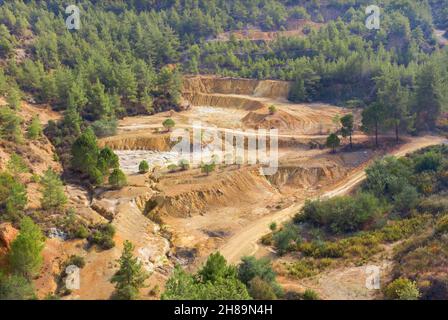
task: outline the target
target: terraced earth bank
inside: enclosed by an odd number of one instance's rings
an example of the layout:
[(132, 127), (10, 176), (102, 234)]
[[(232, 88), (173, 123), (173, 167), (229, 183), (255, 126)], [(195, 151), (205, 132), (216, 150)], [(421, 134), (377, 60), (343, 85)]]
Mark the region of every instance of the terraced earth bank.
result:
[[(261, 218), (266, 218), (296, 202), (315, 194), (321, 189), (343, 179), (374, 156), (372, 151), (360, 149), (342, 154), (332, 154), (322, 148), (328, 132), (335, 130), (334, 118), (345, 113), (343, 108), (322, 104), (292, 104), (287, 99), (290, 83), (285, 81), (255, 80), (209, 76), (186, 76), (183, 82), (183, 99), (188, 102), (190, 108), (181, 112), (168, 112), (147, 116), (129, 117), (120, 121), (118, 135), (100, 140), (100, 145), (112, 147), (119, 157), (121, 166), (130, 177), (146, 176), (152, 193), (142, 208), (142, 214), (161, 227), (170, 244), (169, 257), (193, 269), (201, 263), (208, 254), (225, 244), (228, 239), (242, 231), (248, 224)], [(178, 142), (161, 125), (166, 118), (172, 118), (176, 124), (175, 128), (185, 132), (191, 137), (198, 124), (205, 130), (197, 150), (191, 142), (191, 157), (198, 151), (213, 153), (213, 145), (230, 143), (224, 138), (226, 134), (243, 137), (244, 160), (240, 164), (224, 163), (223, 154), (214, 172), (207, 174), (202, 172), (198, 164), (191, 163), (188, 170), (173, 168), (183, 157), (172, 148)], [(278, 129), (273, 138), (278, 139), (278, 168), (272, 175), (266, 176), (260, 173), (261, 163), (248, 164), (247, 159), (248, 138), (260, 135), (257, 129)], [(150, 164), (150, 172), (145, 175), (138, 174), (138, 164), (144, 159)], [(208, 138), (206, 133), (211, 129), (220, 134), (217, 138)], [(358, 133), (355, 137), (356, 141), (365, 142), (366, 137)], [(273, 114), (268, 111), (270, 105), (275, 105), (278, 110)], [(310, 141), (314, 147), (310, 149)]]

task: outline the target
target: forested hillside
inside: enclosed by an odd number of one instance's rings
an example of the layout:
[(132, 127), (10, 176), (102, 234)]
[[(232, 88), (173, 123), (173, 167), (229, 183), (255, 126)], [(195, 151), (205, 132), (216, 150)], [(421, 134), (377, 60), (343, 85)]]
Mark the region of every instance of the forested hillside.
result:
[[(221, 107), (204, 106), (196, 116), (205, 118), (217, 110), (222, 119), (235, 112), (235, 127), (261, 118), (252, 126), (258, 129), (261, 120), (267, 129), (281, 123), (290, 130), (281, 145), (297, 145), (298, 150), (325, 153), (325, 144), (310, 137), (300, 142), (294, 130), (301, 126), (322, 126), (319, 136), (333, 152), (326, 156), (333, 157), (342, 143), (338, 135), (351, 141), (343, 151), (364, 153), (357, 166), (370, 156), (370, 142), (362, 132), (375, 137), (377, 150), (382, 136), (387, 145), (398, 144), (402, 135), (448, 132), (448, 53), (442, 33), (448, 29), (448, 0), (379, 0), (375, 2), (381, 9), (379, 30), (370, 30), (366, 25), (368, 0), (73, 0), (0, 0), (0, 161), (0, 222), (7, 222), (10, 233), (20, 226), (20, 234), (12, 244), (9, 265), (0, 272), (0, 297), (30, 299), (35, 297), (31, 284), (40, 273), (46, 235), (53, 229), (62, 230), (64, 240), (83, 240), (86, 248), (97, 246), (99, 252), (115, 247), (114, 237), (123, 240), (130, 235), (159, 245), (158, 262), (167, 260), (172, 234), (148, 213), (159, 203), (148, 199), (162, 191), (158, 189), (159, 175), (149, 182), (149, 162), (141, 161), (136, 175), (126, 175), (120, 168), (120, 159), (110, 147), (100, 145), (99, 139), (119, 134), (126, 117), (132, 117), (129, 127), (149, 127), (148, 134), (169, 146), (168, 137), (178, 121), (191, 120), (193, 111), (181, 86), (184, 79), (196, 75), (285, 81), (259, 81), (282, 86), (285, 94), (270, 100), (253, 90), (222, 93), (217, 92), (197, 93), (222, 102)], [(273, 228), (270, 240), (280, 253), (294, 251), (317, 263), (325, 259), (343, 259), (341, 250), (353, 249), (357, 258), (371, 257), (381, 245), (415, 235), (423, 237), (404, 244), (393, 258), (401, 265), (394, 270), (397, 279), (418, 278), (418, 285), (411, 284), (415, 298), (438, 290), (438, 285), (447, 286), (436, 273), (436, 267), (446, 262), (444, 250), (431, 275), (419, 278), (412, 263), (424, 255), (411, 249), (419, 245), (425, 248), (445, 241), (447, 220), (437, 209), (446, 210), (447, 149), (438, 147), (402, 160), (390, 159), (375, 164), (367, 173), (369, 180), (360, 195), (323, 202), (306, 203), (302, 218), (282, 228)], [(283, 296), (269, 261), (248, 258), (236, 269), (217, 253), (194, 276), (176, 268), (163, 296), (167, 299), (208, 298), (272, 299)], [(133, 245), (125, 243), (120, 267), (114, 277), (118, 297), (131, 299), (136, 297), (147, 278), (133, 254)], [(214, 171), (226, 174), (226, 168), (211, 163), (192, 168), (181, 159), (178, 164), (169, 165), (167, 174), (189, 176), (185, 189), (195, 196), (193, 186), (210, 187)], [(303, 224), (320, 227), (324, 232), (315, 244), (296, 230)], [(67, 29), (67, 6), (73, 4), (79, 8), (80, 28)], [(142, 218), (140, 229), (128, 221), (125, 227), (115, 229), (113, 222), (118, 211), (128, 219)], [(201, 237), (223, 240), (234, 231), (201, 229)], [(222, 195), (221, 186), (213, 190), (199, 190), (196, 198), (206, 208), (207, 194)], [(135, 287), (123, 285), (126, 266), (130, 264), (136, 278)], [(260, 107), (256, 110), (242, 110), (221, 101), (249, 102)], [(338, 127), (324, 132), (322, 115), (329, 110), (329, 103), (336, 105), (326, 120)], [(142, 116), (168, 116), (161, 121), (131, 123), (137, 117)], [(105, 277), (114, 258), (102, 259)], [(252, 30), (269, 37), (252, 40), (248, 35)], [(133, 193), (139, 193), (139, 204), (149, 201), (137, 210)], [(230, 197), (245, 197), (243, 190), (239, 190)], [(147, 249), (144, 242), (136, 251), (147, 253)], [(394, 181), (386, 181), (385, 173), (396, 176)], [(277, 205), (271, 204), (260, 211), (269, 212)], [(181, 185), (177, 177), (168, 187)], [(186, 282), (185, 289), (175, 285), (181, 280)], [(76, 256), (71, 256), (80, 266), (85, 264)], [(59, 283), (54, 293), (65, 292)], [(194, 183), (200, 178), (209, 179), (207, 183)], [(298, 199), (289, 195), (284, 204)], [(250, 170), (239, 164), (234, 170)], [(362, 136), (363, 141), (353, 141), (355, 135)], [(305, 108), (302, 104), (323, 101)], [(155, 231), (148, 238), (149, 224)], [(223, 185), (232, 184), (231, 180), (221, 180)], [(128, 194), (119, 194), (126, 185)], [(305, 268), (296, 264), (296, 273)], [(279, 104), (264, 104), (263, 100)]]

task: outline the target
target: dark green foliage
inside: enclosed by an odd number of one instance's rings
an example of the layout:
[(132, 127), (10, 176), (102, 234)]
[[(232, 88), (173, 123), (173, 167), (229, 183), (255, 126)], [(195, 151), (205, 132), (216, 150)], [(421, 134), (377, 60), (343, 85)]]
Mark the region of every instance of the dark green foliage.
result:
[(27, 138), (31, 140), (35, 140), (41, 137), (43, 133), (43, 129), (38, 116), (36, 116), (32, 118), (31, 122), (28, 127), (27, 134)]
[(72, 255), (65, 263), (66, 266), (74, 265), (81, 269), (84, 268), (85, 264), (85, 260), (83, 257), (76, 255)]
[(336, 148), (340, 146), (340, 140), (337, 134), (332, 133), (327, 137), (326, 144), (327, 147), (332, 149), (333, 154), (334, 153), (336, 152)]
[(113, 295), (113, 299), (124, 300), (133, 300), (138, 298), (139, 293), (139, 289), (143, 288), (146, 280), (149, 276), (143, 269), (142, 263), (137, 258), (133, 256), (134, 246), (131, 242), (125, 240), (122, 254), (119, 260), (119, 270), (114, 275), (110, 281), (115, 285), (115, 291)]
[(85, 174), (89, 174), (92, 169), (96, 168), (98, 161), (99, 149), (98, 149), (96, 137), (92, 129), (89, 128), (75, 141), (72, 147), (72, 158), (71, 165), (73, 169), (80, 172)]
[(123, 188), (123, 187), (127, 185), (127, 179), (125, 174), (119, 169), (114, 169), (110, 176), (109, 177), (109, 184), (113, 187), (117, 189)]
[(115, 245), (113, 238), (115, 234), (115, 228), (110, 224), (104, 224), (95, 228), (92, 233), (88, 239), (90, 244), (94, 244), (98, 245), (101, 249), (106, 250), (108, 250), (114, 247)]
[(418, 300), (421, 295), (415, 283), (407, 279), (403, 278), (399, 278), (390, 283), (384, 290), (384, 294), (387, 299), (392, 300)]
[(72, 155), (71, 164), (71, 168), (76, 171), (83, 173), (87, 177), (93, 185), (101, 185), (106, 177), (109, 175), (111, 169), (114, 169), (114, 175), (112, 179), (112, 183), (122, 183), (122, 176), (118, 170), (119, 165), (119, 161), (118, 157), (110, 148), (106, 147), (101, 150), (98, 149), (96, 137), (92, 129), (88, 128), (73, 144), (71, 150)]
[(307, 201), (301, 212), (296, 217), (296, 221), (309, 223), (315, 226), (324, 227), (331, 233), (342, 233), (353, 232), (365, 229), (370, 226), (374, 226), (373, 222), (380, 217), (382, 212), (380, 203), (377, 198), (370, 194), (361, 193), (354, 197), (338, 197), (326, 200)]
[(442, 154), (436, 151), (428, 151), (421, 155), (416, 156), (414, 159), (415, 166), (415, 170), (418, 174), (419, 173), (426, 171), (432, 171), (437, 172), (440, 167), (442, 163), (443, 158)]
[(148, 172), (149, 170), (149, 165), (147, 161), (144, 160), (140, 162), (139, 167), (139, 173), (143, 174)]
[(412, 174), (412, 170), (410, 162), (404, 158), (400, 159), (397, 159), (393, 157), (387, 157), (382, 160), (376, 162), (366, 170), (367, 178), (364, 187), (365, 190), (372, 193), (378, 197), (385, 197), (390, 198), (399, 193), (408, 182)]
[(173, 274), (167, 282), (165, 291), (162, 295), (162, 299), (169, 300), (249, 300), (250, 296), (245, 286), (237, 277), (237, 272), (235, 267), (227, 265), (226, 261), (219, 252), (211, 255), (204, 266), (200, 269), (196, 275), (188, 274), (177, 265)]
[(3, 139), (13, 141), (17, 143), (21, 143), (23, 139), (21, 128), (22, 119), (16, 114), (16, 112), (8, 107), (2, 107), (0, 110), (0, 138)]
[(39, 273), (43, 260), (43, 258), (41, 254), (44, 247), (44, 237), (39, 227), (29, 218), (26, 217), (22, 219), (20, 226), (20, 232), (16, 239), (12, 243), (9, 258), (11, 269), (14, 273), (30, 280)]
[(272, 268), (271, 262), (267, 259), (263, 258), (261, 259), (257, 259), (253, 256), (242, 257), (242, 262), (238, 267), (238, 277), (242, 282), (248, 286), (250, 295), (255, 299), (262, 299), (265, 297), (269, 296), (269, 299), (274, 299), (278, 296), (282, 295), (281, 287), (276, 283), (276, 275)]
[(21, 276), (17, 275), (11, 275), (7, 276), (0, 272), (0, 300), (35, 300), (36, 298), (32, 284), (25, 278)]
[(0, 173), (0, 220), (5, 220), (18, 221), (23, 213), (23, 212), (28, 200), (27, 197), (26, 187), (18, 181), (11, 175), (8, 173)]
[(293, 224), (285, 224), (279, 231), (274, 234), (273, 239), (274, 244), (277, 249), (279, 254), (281, 255), (293, 249), (297, 243), (301, 240), (300, 237), (298, 228)]
[(10, 173), (14, 175), (16, 175), (29, 172), (29, 169), (23, 158), (19, 155), (15, 153), (11, 153), (10, 159), (7, 164), (7, 168)]
[(100, 151), (98, 161), (100, 163), (104, 166), (100, 168), (106, 171), (103, 171), (104, 174), (108, 174), (110, 169), (115, 169), (119, 168), (119, 159), (117, 155), (108, 147), (105, 147)]
[(92, 123), (92, 128), (96, 135), (96, 136), (100, 138), (115, 135), (117, 132), (118, 121), (115, 119), (104, 119), (102, 120), (98, 120)]
[(48, 169), (44, 174), (44, 176), (40, 179), (40, 183), (42, 187), (42, 196), (43, 196), (41, 200), (42, 208), (46, 210), (55, 210), (63, 208), (67, 202), (67, 198), (64, 191), (64, 186), (58, 175), (51, 169)]
[(166, 119), (162, 124), (164, 127), (165, 128), (169, 131), (171, 131), (171, 129), (175, 126), (175, 122), (172, 119), (168, 118), (170, 119)]
[(252, 298), (256, 300), (274, 300), (277, 298), (275, 293), (273, 289), (269, 283), (259, 277), (254, 277), (249, 283), (249, 293)]
[(303, 294), (303, 300), (320, 300), (319, 295), (314, 291), (310, 289), (306, 289), (304, 293)]
[(341, 133), (344, 138), (349, 137), (350, 145), (351, 149), (353, 146), (352, 140), (352, 136), (354, 129), (354, 118), (353, 114), (348, 114), (344, 116), (340, 119), (340, 121), (342, 126), (341, 131)]

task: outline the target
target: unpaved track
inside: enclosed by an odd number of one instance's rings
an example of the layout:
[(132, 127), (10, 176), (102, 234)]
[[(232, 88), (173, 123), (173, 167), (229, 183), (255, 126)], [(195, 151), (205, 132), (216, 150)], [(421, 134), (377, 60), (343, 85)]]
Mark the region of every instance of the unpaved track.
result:
[[(268, 226), (272, 222), (279, 224), (283, 223), (292, 218), (302, 207), (305, 202), (296, 203), (289, 207), (273, 214), (259, 219), (246, 226), (243, 230), (233, 235), (219, 250), (228, 261), (233, 264), (238, 263), (243, 256), (256, 254), (258, 247), (257, 243), (261, 237), (269, 232)], [(323, 190), (319, 197), (333, 197), (346, 194), (351, 191), (365, 179), (365, 165), (353, 171), (347, 178), (331, 187), (331, 190)], [(448, 142), (445, 138), (433, 136), (424, 136), (426, 137), (409, 138), (407, 142), (389, 154), (400, 157), (428, 146), (435, 145)]]

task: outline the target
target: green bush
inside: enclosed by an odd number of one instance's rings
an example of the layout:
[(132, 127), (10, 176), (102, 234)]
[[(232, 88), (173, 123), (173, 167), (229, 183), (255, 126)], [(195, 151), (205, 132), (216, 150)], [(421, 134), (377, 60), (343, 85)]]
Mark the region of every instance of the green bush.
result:
[(292, 250), (296, 247), (297, 243), (300, 239), (299, 231), (296, 225), (290, 223), (283, 226), (281, 230), (277, 231), (273, 236), (273, 241), (275, 246), (277, 250), (280, 255), (284, 254)]
[(0, 220), (4, 220), (19, 221), (24, 211), (26, 205), (28, 201), (27, 194), (26, 186), (22, 184), (9, 173), (0, 173)]
[(167, 170), (168, 169), (170, 173), (172, 173), (176, 172), (179, 168), (176, 164), (170, 164), (167, 166)]
[(115, 228), (110, 224), (104, 224), (97, 227), (89, 238), (89, 243), (98, 245), (98, 246), (104, 250), (112, 249), (115, 245), (113, 238), (115, 234)]
[(114, 169), (110, 176), (109, 177), (109, 184), (114, 188), (118, 189), (122, 188), (127, 185), (127, 178), (125, 174), (119, 169)]
[(28, 127), (27, 134), (28, 139), (33, 140), (35, 140), (41, 137), (43, 133), (43, 128), (38, 116), (36, 116), (32, 118), (31, 122)]
[(190, 164), (188, 160), (182, 159), (184, 160), (180, 160), (178, 165), (181, 169), (181, 170), (185, 171), (190, 169)]
[(76, 255), (72, 255), (65, 263), (66, 266), (74, 265), (81, 269), (84, 268), (85, 264), (85, 260), (83, 257)]
[(442, 194), (438, 195), (433, 195), (429, 197), (422, 199), (417, 206), (419, 211), (423, 213), (429, 213), (434, 215), (438, 215), (448, 213), (448, 194)]
[(169, 131), (171, 131), (174, 126), (175, 126), (175, 121), (170, 118), (168, 119), (167, 119), (162, 123), (163, 127)]
[(432, 171), (436, 172), (438, 170), (442, 163), (443, 159), (443, 157), (441, 153), (433, 150), (431, 150), (417, 156), (415, 156), (414, 160), (415, 166), (414, 164), (415, 170), (418, 174), (419, 173), (426, 171)]
[(442, 234), (447, 234), (448, 232), (448, 214), (446, 214), (438, 219), (436, 224), (436, 228), (435, 229), (437, 233)]
[(251, 297), (256, 300), (273, 300), (277, 299), (277, 297), (273, 289), (269, 283), (259, 277), (254, 277), (249, 283), (248, 287), (248, 291)]
[(149, 170), (149, 165), (147, 161), (144, 160), (140, 162), (139, 167), (139, 173), (142, 174), (147, 173)]
[(299, 214), (295, 218), (295, 222), (306, 222), (318, 227), (325, 227), (327, 231), (335, 234), (342, 233), (353, 232), (373, 227), (376, 219), (380, 218), (381, 214), (381, 205), (378, 199), (370, 194), (362, 193), (352, 197), (348, 196), (331, 198), (327, 200), (307, 201)]
[(415, 282), (405, 278), (398, 278), (390, 283), (384, 290), (384, 294), (386, 299), (393, 300), (418, 300), (421, 295), (417, 286)]
[(303, 300), (320, 300), (319, 295), (314, 290), (310, 289), (306, 289), (304, 293), (303, 294)]
[(11, 275), (7, 276), (0, 272), (0, 300), (35, 300), (36, 297), (32, 283), (25, 278), (21, 276), (15, 275)]

